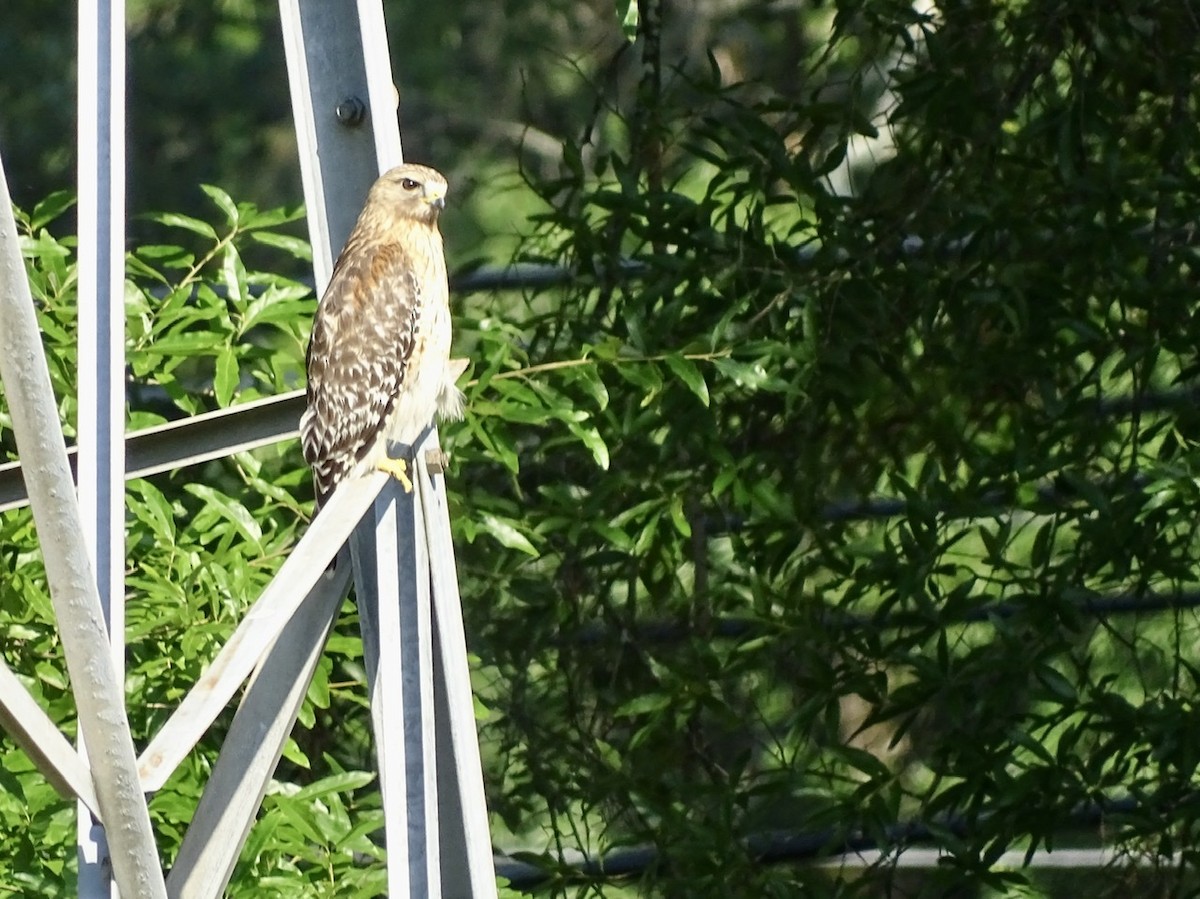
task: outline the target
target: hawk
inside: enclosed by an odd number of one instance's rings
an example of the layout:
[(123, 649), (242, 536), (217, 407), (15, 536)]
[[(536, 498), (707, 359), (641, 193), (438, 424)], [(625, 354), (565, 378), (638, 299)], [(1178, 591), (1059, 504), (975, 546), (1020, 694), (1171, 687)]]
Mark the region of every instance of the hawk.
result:
[(441, 173), (425, 166), (406, 164), (389, 170), (373, 184), (355, 226), (334, 267), (331, 280), (319, 302), (307, 354), (307, 406), (299, 422), (303, 454), (313, 471), (318, 510), (341, 481), (379, 469), (393, 474), (409, 492), (412, 488), (404, 460), (388, 458), (387, 443), (413, 444), (437, 414), (447, 420), (462, 416), (463, 396), (454, 383), (466, 364), (450, 363), (451, 324), (443, 246), (437, 223), (448, 188)]

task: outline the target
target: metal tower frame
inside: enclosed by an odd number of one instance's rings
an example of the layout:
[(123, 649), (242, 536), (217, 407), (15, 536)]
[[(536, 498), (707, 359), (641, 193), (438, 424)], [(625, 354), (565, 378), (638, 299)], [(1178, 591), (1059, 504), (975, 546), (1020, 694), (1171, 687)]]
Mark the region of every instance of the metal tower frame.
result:
[[(341, 486), (187, 697), (135, 762), (123, 698), (124, 479), (184, 463), (179, 446), (200, 437), (210, 459), (293, 434), (299, 398), (291, 394), (268, 402), (279, 413), (266, 423), (233, 410), (152, 430), (149, 459), (139, 456), (137, 436), (124, 433), (124, 0), (82, 0), (79, 19), (80, 408), (77, 499), (21, 258), (5, 180), (0, 167), (0, 367), (71, 676), (79, 704), (81, 738), (93, 751), (76, 750), (0, 659), (0, 723), (62, 794), (79, 801), (80, 896), (222, 896), (353, 576), (361, 620), (385, 816), (389, 896), (495, 897), (496, 887), (438, 434), (432, 426), (414, 447), (391, 447), (393, 454), (412, 455), (414, 491), (408, 495), (381, 473)], [(279, 0), (318, 293), (322, 289), (373, 179), (403, 159), (381, 0)], [(164, 879), (154, 847), (144, 795), (160, 788), (247, 678), (247, 688), (172, 869)], [(254, 421), (251, 433), (224, 427), (235, 420)]]

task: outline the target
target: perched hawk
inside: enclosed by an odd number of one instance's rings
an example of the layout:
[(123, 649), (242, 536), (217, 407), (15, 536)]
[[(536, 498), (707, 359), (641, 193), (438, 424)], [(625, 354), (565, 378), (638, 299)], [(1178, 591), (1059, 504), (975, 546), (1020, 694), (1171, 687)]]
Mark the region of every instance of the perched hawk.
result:
[(332, 278), (318, 305), (307, 355), (307, 406), (300, 423), (303, 454), (313, 471), (318, 509), (340, 481), (378, 469), (390, 472), (411, 490), (404, 461), (387, 458), (388, 441), (412, 445), (438, 412), (444, 418), (461, 418), (463, 398), (454, 382), (465, 366), (450, 363), (451, 324), (443, 246), (437, 223), (448, 185), (442, 174), (421, 165), (400, 165), (381, 176), (370, 189), (365, 206), (333, 270)]

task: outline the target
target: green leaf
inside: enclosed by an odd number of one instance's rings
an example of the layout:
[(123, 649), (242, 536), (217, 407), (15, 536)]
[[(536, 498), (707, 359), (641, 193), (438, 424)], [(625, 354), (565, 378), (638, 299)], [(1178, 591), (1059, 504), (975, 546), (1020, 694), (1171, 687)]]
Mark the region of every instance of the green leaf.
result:
[(650, 397), (663, 385), (662, 377), (656, 364), (637, 360), (629, 360), (623, 359), (615, 364), (615, 370), (625, 380), (646, 390)]
[(217, 240), (217, 233), (208, 223), (192, 217), (176, 213), (159, 213), (150, 215), (151, 219), (162, 224), (187, 230), (207, 238)]
[(185, 484), (185, 490), (204, 501), (209, 508), (217, 512), (220, 516), (234, 525), (244, 538), (261, 551), (262, 528), (243, 504), (207, 485), (194, 483)]
[(317, 707), (324, 709), (329, 708), (330, 702), (329, 671), (330, 667), (329, 658), (323, 658), (320, 664), (316, 667), (313, 678), (310, 683), (307, 695), (307, 700)]
[(248, 299), (246, 270), (241, 258), (234, 245), (230, 244), (226, 248), (222, 258), (222, 278), (228, 299), (238, 308), (242, 308)]
[(237, 226), (239, 219), (239, 212), (237, 206), (226, 192), (215, 186), (202, 183), (201, 190), (219, 207), (226, 217), (228, 223), (232, 226)]
[(348, 771), (327, 776), (312, 784), (302, 788), (293, 795), (294, 800), (311, 800), (321, 798), (331, 794), (352, 792), (373, 782), (376, 778), (375, 773), (364, 771)]
[(226, 346), (218, 353), (214, 381), (214, 390), (216, 399), (221, 408), (229, 405), (240, 380), (240, 374), (237, 356), (232, 347)]
[(537, 557), (539, 552), (524, 534), (519, 531), (509, 520), (504, 520), (491, 513), (483, 513), (479, 519), (479, 528), (492, 536), (505, 547), (518, 550), (531, 556)]
[(204, 330), (171, 334), (157, 339), (145, 348), (145, 352), (153, 353), (161, 356), (176, 355), (211, 355), (216, 347), (224, 343), (224, 335), (213, 331)]
[(133, 253), (129, 253), (125, 258), (126, 276), (142, 276), (165, 285), (170, 284), (163, 274)]
[(299, 748), (294, 739), (290, 738), (285, 741), (281, 754), (283, 757), (296, 766), (305, 770), (311, 770), (311, 762), (307, 755)]
[(132, 500), (129, 505), (137, 519), (148, 525), (161, 546), (174, 546), (176, 538), (173, 510), (163, 493), (149, 481), (139, 478), (126, 484)]
[(1067, 678), (1049, 664), (1040, 664), (1034, 669), (1034, 674), (1038, 682), (1044, 687), (1052, 699), (1072, 708), (1078, 701), (1078, 692), (1075, 685)]
[[(385, 821), (382, 811), (376, 812), (366, 812), (359, 809), (359, 822), (339, 836), (335, 844), (339, 850), (348, 850), (357, 854), (377, 859), (381, 857), (380, 848), (369, 839), (370, 835), (383, 830)], [(379, 894), (377, 890), (365, 895), (375, 896)]]
[(35, 204), (29, 220), (29, 231), (34, 232), (39, 231), (63, 214), (68, 209), (76, 204), (77, 198), (73, 191), (60, 190), (51, 193), (42, 200)]
[(59, 691), (64, 691), (68, 689), (68, 684), (65, 674), (48, 661), (41, 661), (35, 664), (35, 668), (37, 675), (39, 681), (54, 688)]
[(592, 454), (598, 466), (602, 469), (607, 470), (609, 466), (609, 453), (607, 445), (597, 430), (577, 422), (569, 420), (565, 422), (568, 428), (585, 446)]
[(34, 257), (47, 258), (51, 257), (66, 258), (71, 256), (71, 249), (57, 241), (49, 233), (41, 232), (35, 236), (25, 235), (19, 238), (19, 244), (23, 256), (27, 258)]
[(251, 239), (262, 244), (283, 250), (296, 258), (306, 262), (312, 262), (311, 246), (307, 240), (275, 232), (263, 231), (255, 231), (250, 234)]
[(616, 0), (616, 9), (617, 17), (626, 40), (631, 42), (636, 39), (639, 25), (639, 12), (637, 0)]
[(661, 711), (671, 706), (672, 698), (668, 692), (658, 692), (635, 697), (627, 701), (615, 710), (613, 714), (617, 717), (631, 717)]
[(297, 801), (292, 797), (277, 797), (276, 807), (285, 819), (311, 843), (321, 847), (327, 841), (318, 822), (318, 813), (311, 805)]
[(606, 409), (609, 402), (609, 393), (596, 365), (590, 364), (568, 369), (573, 384), (577, 385), (589, 395), (597, 405), (599, 411)]
[(688, 520), (684, 509), (682, 496), (676, 495), (671, 498), (669, 509), (671, 518), (674, 524), (676, 529), (683, 537), (690, 538), (692, 534), (691, 524)]
[(274, 228), (303, 218), (305, 213), (303, 205), (290, 208), (281, 207), (265, 210), (258, 210), (251, 204), (239, 204), (239, 216), (242, 230)]
[(285, 290), (270, 288), (260, 296), (252, 299), (246, 308), (241, 326), (244, 332), (258, 325), (282, 322), (309, 322), (317, 306), (308, 290), (298, 285), (290, 289)]
[(665, 362), (672, 371), (697, 397), (706, 407), (710, 404), (710, 396), (706, 382), (698, 367), (690, 360), (678, 354), (673, 354), (666, 357)]

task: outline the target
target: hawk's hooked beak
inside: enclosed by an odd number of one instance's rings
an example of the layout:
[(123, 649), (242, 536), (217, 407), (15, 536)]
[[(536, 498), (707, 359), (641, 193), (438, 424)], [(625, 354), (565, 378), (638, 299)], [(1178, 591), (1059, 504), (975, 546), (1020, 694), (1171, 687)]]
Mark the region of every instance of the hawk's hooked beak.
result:
[(444, 189), (438, 186), (426, 186), (424, 196), (424, 200), (435, 209), (440, 210), (444, 208), (445, 204), (445, 193)]

